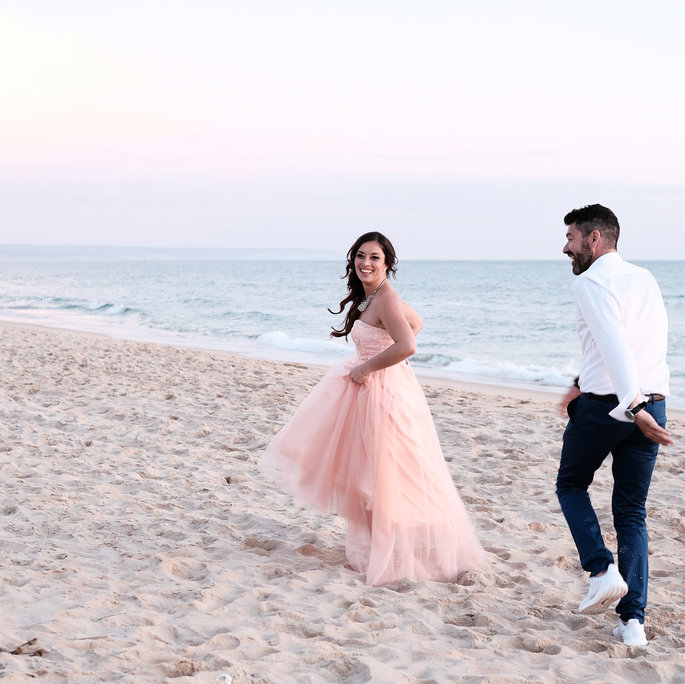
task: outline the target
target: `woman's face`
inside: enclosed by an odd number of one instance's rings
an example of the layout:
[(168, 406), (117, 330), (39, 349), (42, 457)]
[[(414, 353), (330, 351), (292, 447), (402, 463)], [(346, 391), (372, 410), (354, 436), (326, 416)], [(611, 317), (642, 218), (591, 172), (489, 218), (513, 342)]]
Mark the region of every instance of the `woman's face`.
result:
[(386, 276), (387, 268), (385, 262), (385, 254), (381, 245), (376, 241), (370, 241), (362, 244), (357, 251), (354, 258), (355, 270), (357, 275), (362, 283), (368, 287), (374, 287), (382, 282)]

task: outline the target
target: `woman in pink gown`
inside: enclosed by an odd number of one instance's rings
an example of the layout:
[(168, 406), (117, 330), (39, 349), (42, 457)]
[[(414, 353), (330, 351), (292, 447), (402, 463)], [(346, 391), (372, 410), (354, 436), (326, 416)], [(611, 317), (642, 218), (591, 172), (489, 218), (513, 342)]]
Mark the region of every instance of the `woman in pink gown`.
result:
[(343, 326), (331, 335), (353, 338), (357, 355), (333, 367), (267, 447), (261, 463), (264, 472), (282, 481), (291, 492), (323, 511), (334, 512), (346, 519), (346, 551), (351, 567), (364, 574), (367, 585), (384, 585), (401, 579), (451, 581), (464, 571), (486, 564), (485, 556), (447, 468), (424, 393), (406, 359), (416, 351), (415, 335), (423, 326), (417, 313), (403, 302), (387, 280), (387, 274), (395, 274), (397, 260), (391, 242), (378, 232), (363, 234), (349, 250), (347, 267), (348, 295), (341, 301), (339, 314), (350, 304)]

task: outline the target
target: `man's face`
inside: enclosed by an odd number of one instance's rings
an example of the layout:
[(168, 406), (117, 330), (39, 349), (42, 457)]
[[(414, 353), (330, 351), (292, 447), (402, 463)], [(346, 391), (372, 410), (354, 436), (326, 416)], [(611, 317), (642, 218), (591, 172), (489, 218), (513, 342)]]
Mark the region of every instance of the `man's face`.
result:
[(580, 230), (577, 229), (575, 223), (568, 225), (566, 235), (567, 241), (563, 249), (563, 253), (569, 256), (572, 261), (572, 270), (575, 275), (579, 275), (588, 269), (594, 261), (594, 255), (589, 243), (589, 239), (583, 236)]

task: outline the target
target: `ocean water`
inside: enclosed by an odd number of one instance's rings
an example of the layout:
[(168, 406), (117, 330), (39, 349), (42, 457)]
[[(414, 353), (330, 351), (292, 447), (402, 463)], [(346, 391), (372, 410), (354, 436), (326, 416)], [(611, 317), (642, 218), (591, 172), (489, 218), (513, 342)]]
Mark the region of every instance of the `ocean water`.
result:
[[(222, 258), (209, 252), (140, 250), (27, 248), (0, 248), (0, 319), (107, 334), (119, 338), (233, 351), (254, 357), (328, 365), (352, 351), (352, 344), (329, 337), (331, 326), (339, 326), (343, 318), (329, 313), (345, 295), (344, 260), (279, 260)], [(571, 268), (567, 259), (552, 261), (400, 261), (395, 288), (422, 316), (425, 326), (418, 338), (418, 351), (411, 361), (417, 372), (433, 376), (558, 391), (568, 386), (579, 365), (579, 346), (575, 331)], [(659, 280), (669, 317), (669, 364), (671, 372), (671, 406), (685, 408), (685, 267), (681, 261), (640, 262)]]

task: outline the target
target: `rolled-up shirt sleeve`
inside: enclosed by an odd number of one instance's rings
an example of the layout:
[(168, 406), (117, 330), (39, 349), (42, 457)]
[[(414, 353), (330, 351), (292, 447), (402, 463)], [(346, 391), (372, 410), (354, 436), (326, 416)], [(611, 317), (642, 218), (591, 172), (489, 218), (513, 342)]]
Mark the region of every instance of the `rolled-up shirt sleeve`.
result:
[(604, 287), (589, 278), (579, 278), (575, 284), (576, 303), (605, 365), (616, 391), (619, 403), (609, 414), (618, 421), (629, 422), (624, 413), (640, 391), (637, 369), (628, 334), (620, 314), (619, 304), (614, 295)]

